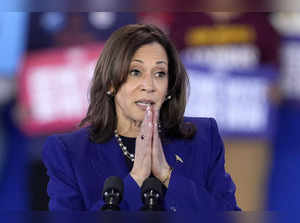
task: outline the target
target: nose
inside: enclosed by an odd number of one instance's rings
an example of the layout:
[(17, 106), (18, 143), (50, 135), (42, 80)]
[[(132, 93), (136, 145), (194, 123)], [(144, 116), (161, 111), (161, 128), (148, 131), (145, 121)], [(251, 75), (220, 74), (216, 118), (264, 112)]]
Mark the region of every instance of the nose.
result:
[(141, 87), (142, 91), (150, 92), (154, 92), (155, 90), (155, 86), (154, 81), (152, 77), (152, 75), (146, 75), (142, 78), (141, 83)]

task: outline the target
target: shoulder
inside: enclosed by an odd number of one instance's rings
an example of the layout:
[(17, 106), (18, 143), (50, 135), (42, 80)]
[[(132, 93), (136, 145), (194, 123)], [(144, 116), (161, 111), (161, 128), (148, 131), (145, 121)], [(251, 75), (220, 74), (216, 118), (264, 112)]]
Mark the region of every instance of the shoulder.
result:
[(206, 150), (211, 150), (211, 149), (215, 150), (215, 148), (222, 148), (220, 147), (223, 143), (223, 140), (222, 140), (216, 120), (214, 118), (200, 117), (184, 117), (184, 122), (187, 123), (192, 123), (196, 129), (196, 131), (194, 137), (186, 142), (191, 144), (195, 146), (195, 147), (199, 147), (206, 148)]
[(196, 129), (196, 132), (193, 138), (189, 139), (182, 139), (175, 141), (173, 147), (175, 148), (176, 154), (185, 159), (185, 168), (190, 171), (197, 167), (197, 174), (195, 171), (193, 176), (198, 178), (204, 179), (207, 174), (208, 169), (213, 166), (217, 156), (223, 152), (222, 140), (220, 136), (216, 122), (214, 118), (205, 118), (189, 117), (185, 117), (184, 120), (185, 123), (192, 123)]
[(212, 120), (213, 119), (214, 120), (213, 118), (207, 117), (189, 117), (185, 116), (184, 118), (184, 122), (190, 122), (196, 124), (196, 125), (199, 124), (205, 125), (209, 123), (211, 119)]
[(187, 123), (192, 123), (196, 128), (196, 135), (206, 136), (206, 137), (212, 134), (217, 131), (218, 133), (218, 129), (216, 120), (214, 118), (200, 117), (184, 117), (184, 122)]
[[(59, 168), (60, 170), (67, 169), (71, 166), (75, 168), (82, 165), (86, 166), (87, 162), (89, 162), (97, 157), (98, 157), (98, 148), (103, 145), (92, 142), (89, 138), (89, 128), (82, 128), (72, 132), (60, 134), (55, 134), (48, 137), (45, 142), (43, 148), (42, 155), (42, 159), (44, 163), (48, 169), (55, 169)], [(108, 146), (110, 142), (104, 145)]]
[(224, 149), (225, 151), (223, 140), (220, 134), (217, 124), (216, 120), (213, 118), (196, 118), (186, 117), (184, 122), (190, 122), (194, 124), (197, 129), (196, 133), (194, 137), (191, 141), (192, 144), (202, 147), (202, 151), (206, 150), (208, 153), (211, 160), (215, 160), (220, 154), (224, 154)]
[(56, 134), (49, 136), (46, 140), (45, 144), (59, 144), (63, 147), (67, 148), (71, 148), (78, 147), (83, 144), (88, 144), (92, 143), (89, 138), (89, 132), (88, 128), (83, 128), (70, 132), (66, 133)]
[(88, 128), (82, 128), (80, 129), (72, 132), (52, 135), (47, 138), (44, 144), (43, 151), (43, 158), (46, 159), (51, 159), (54, 157), (58, 158), (56, 157), (60, 156), (63, 157), (68, 157), (72, 159), (80, 159), (80, 157), (87, 156), (92, 149), (97, 145), (89, 139), (89, 132)]

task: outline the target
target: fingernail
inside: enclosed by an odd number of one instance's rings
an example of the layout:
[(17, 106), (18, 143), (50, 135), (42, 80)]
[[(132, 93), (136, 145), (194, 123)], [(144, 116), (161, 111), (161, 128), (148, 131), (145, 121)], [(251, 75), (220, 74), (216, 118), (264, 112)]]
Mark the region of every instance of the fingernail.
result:
[(148, 115), (150, 115), (151, 111), (150, 106), (149, 107), (148, 105), (146, 110)]

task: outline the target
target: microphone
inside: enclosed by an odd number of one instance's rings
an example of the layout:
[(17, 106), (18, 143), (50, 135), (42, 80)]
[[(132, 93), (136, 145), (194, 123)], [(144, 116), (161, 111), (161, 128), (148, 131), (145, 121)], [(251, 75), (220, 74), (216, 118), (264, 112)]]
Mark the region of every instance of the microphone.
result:
[(123, 189), (124, 191), (124, 186), (123, 182), (121, 178), (116, 176), (110, 176), (105, 180), (102, 193), (103, 201), (104, 199), (105, 204), (103, 205), (101, 210), (106, 211), (118, 211), (120, 210), (119, 205), (122, 199)]
[(144, 205), (141, 209), (143, 211), (161, 211), (164, 209), (161, 207), (161, 203), (163, 199), (163, 191), (162, 184), (157, 178), (153, 177), (148, 177), (143, 183), (142, 188), (141, 186), (142, 196), (142, 201)]

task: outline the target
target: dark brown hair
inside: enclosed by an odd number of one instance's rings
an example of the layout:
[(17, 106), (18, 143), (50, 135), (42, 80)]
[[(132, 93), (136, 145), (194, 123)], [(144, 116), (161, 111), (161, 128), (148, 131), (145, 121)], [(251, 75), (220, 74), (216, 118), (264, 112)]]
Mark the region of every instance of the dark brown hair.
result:
[(112, 137), (117, 126), (117, 118), (115, 108), (114, 100), (113, 96), (106, 95), (108, 91), (113, 87), (115, 94), (126, 80), (129, 72), (129, 67), (134, 53), (143, 45), (156, 42), (162, 45), (166, 51), (168, 58), (168, 71), (169, 75), (168, 88), (168, 95), (172, 96), (171, 100), (165, 101), (162, 106), (160, 112), (160, 121), (162, 128), (163, 136), (171, 138), (190, 138), (195, 134), (195, 129), (194, 125), (183, 122), (183, 116), (185, 111), (187, 96), (189, 85), (188, 77), (185, 69), (174, 46), (165, 34), (160, 29), (153, 25), (137, 24), (125, 26), (114, 32), (107, 41), (102, 51), (97, 63), (91, 85), (90, 94), (90, 103), (86, 117), (81, 121), (80, 126), (89, 125), (90, 133), (90, 139), (94, 142), (98, 143), (107, 141)]

